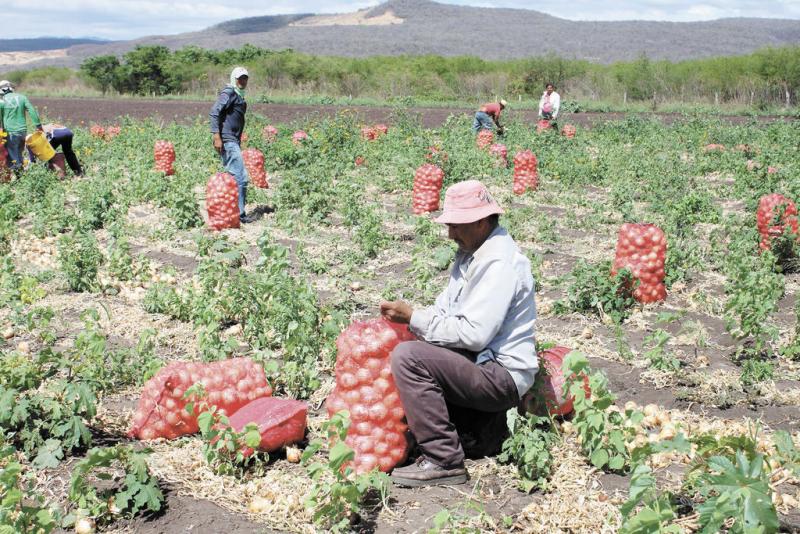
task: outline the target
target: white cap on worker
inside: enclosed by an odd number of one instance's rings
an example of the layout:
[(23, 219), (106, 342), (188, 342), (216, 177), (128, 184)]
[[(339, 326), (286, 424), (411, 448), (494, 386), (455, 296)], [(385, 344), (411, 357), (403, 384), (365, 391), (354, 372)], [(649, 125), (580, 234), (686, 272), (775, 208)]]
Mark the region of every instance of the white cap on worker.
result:
[(503, 107), (507, 107), (507, 101), (503, 99), (502, 98), (499, 102), (499, 104), (503, 106)]
[(13, 89), (13, 87), (10, 81), (6, 80), (0, 80), (0, 91), (4, 92), (4, 93), (9, 91)]
[(232, 76), (234, 79), (238, 79), (242, 77), (242, 76), (246, 76), (249, 77), (249, 75), (247, 69), (243, 67), (235, 67), (232, 72)]

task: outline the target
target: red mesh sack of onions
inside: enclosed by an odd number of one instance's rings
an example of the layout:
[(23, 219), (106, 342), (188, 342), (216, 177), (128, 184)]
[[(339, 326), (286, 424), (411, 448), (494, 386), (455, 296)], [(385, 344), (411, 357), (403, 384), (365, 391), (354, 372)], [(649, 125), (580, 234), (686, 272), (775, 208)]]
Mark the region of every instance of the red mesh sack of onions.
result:
[(349, 410), (351, 422), (345, 443), (356, 451), (354, 460), (356, 473), (365, 473), (377, 467), (382, 471), (387, 472), (407, 458), (408, 444), (405, 433), (408, 428), (403, 421), (405, 414), (391, 371), (390, 354), (398, 343), (416, 339), (405, 326), (382, 319), (355, 322), (342, 332), (337, 339), (337, 358), (335, 366), (336, 386), (326, 401), (327, 412), (332, 415), (342, 410)]
[(513, 183), (513, 193), (519, 195), (523, 194), (528, 189), (535, 190), (538, 186), (538, 162), (536, 157), (530, 150), (518, 151), (514, 158)]
[(507, 167), (507, 149), (505, 145), (497, 143), (499, 144), (492, 144), (489, 148), (489, 152), (495, 159), (495, 165), (502, 167)]
[(574, 125), (570, 124), (565, 124), (563, 128), (562, 129), (562, 135), (570, 139), (574, 138), (576, 134), (576, 128)]
[(211, 363), (189, 362), (174, 362), (163, 368), (144, 385), (129, 435), (144, 440), (159, 438), (171, 439), (198, 431), (197, 413), (191, 414), (184, 408), (189, 400), (194, 401), (197, 407), (199, 399), (183, 399), (186, 390), (195, 384), (201, 383), (205, 390), (207, 404), (215, 406), (225, 414), (232, 414), (251, 401), (272, 394), (272, 390), (266, 379), (263, 367), (248, 358), (237, 358)]
[[(564, 397), (564, 390), (565, 378), (563, 372), (563, 359), (573, 350), (567, 347), (557, 346), (538, 353), (540, 367), (544, 372), (540, 371), (532, 388), (522, 397), (520, 409), (536, 415), (543, 416), (547, 414), (563, 416), (570, 414), (573, 410), (574, 396)], [(583, 375), (584, 386), (587, 396), (591, 395), (588, 376)]]
[(266, 125), (262, 130), (262, 137), (265, 142), (271, 143), (277, 140), (278, 131), (277, 128), (271, 125)]
[(244, 164), (249, 177), (254, 186), (261, 188), (269, 188), (268, 177), (265, 168), (265, 159), (264, 155), (260, 150), (253, 148), (249, 148), (242, 151), (242, 155)]
[(167, 175), (173, 175), (174, 171), (175, 151), (174, 146), (171, 142), (163, 140), (157, 140), (154, 145), (154, 155), (155, 171), (163, 172)]
[(294, 132), (292, 136), (292, 142), (296, 145), (300, 145), (305, 141), (308, 139), (308, 135), (305, 131), (301, 130), (297, 130), (299, 131)]
[(476, 147), (480, 149), (484, 149), (488, 147), (493, 143), (494, 139), (494, 135), (492, 131), (487, 129), (481, 129), (477, 135), (476, 140)]
[(800, 238), (798, 231), (798, 211), (794, 202), (781, 194), (773, 193), (761, 197), (757, 210), (757, 227), (761, 238), (759, 247), (763, 250), (771, 249), (771, 241), (782, 234), (787, 230)]
[(431, 164), (425, 164), (417, 168), (413, 184), (412, 203), (413, 213), (417, 215), (437, 210), (439, 207), (440, 194), (444, 176), (442, 169), (435, 165)]
[(538, 121), (537, 126), (537, 133), (541, 133), (545, 131), (547, 131), (551, 129), (551, 124), (549, 120), (545, 119), (542, 119)]
[(211, 177), (207, 183), (206, 192), (206, 204), (208, 215), (208, 225), (213, 230), (220, 230), (228, 228), (240, 228), (240, 222), (238, 200), (238, 186), (233, 176), (227, 173), (217, 173)]
[(653, 224), (644, 224), (624, 223), (619, 230), (615, 258), (612, 268), (613, 275), (626, 267), (640, 283), (633, 293), (634, 298), (640, 303), (654, 303), (665, 299), (667, 295), (664, 283), (665, 271), (665, 258), (667, 246), (666, 236), (662, 230)]
[(93, 124), (90, 128), (90, 135), (97, 138), (104, 139), (105, 137), (105, 128), (102, 126), (95, 124)]

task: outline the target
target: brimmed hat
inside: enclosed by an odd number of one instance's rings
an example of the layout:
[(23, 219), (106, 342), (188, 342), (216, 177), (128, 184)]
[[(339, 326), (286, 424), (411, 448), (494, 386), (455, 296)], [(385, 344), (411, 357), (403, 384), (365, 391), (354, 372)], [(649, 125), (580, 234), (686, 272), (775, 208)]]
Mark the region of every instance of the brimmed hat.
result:
[(501, 99), (500, 101), (499, 99), (499, 104), (504, 107), (507, 107), (507, 101), (505, 99)]
[(13, 91), (13, 86), (11, 82), (7, 80), (0, 80), (0, 92), (5, 93), (7, 93)]
[(445, 196), (443, 213), (434, 222), (445, 224), (465, 224), (474, 222), (494, 214), (500, 214), (504, 212), (481, 182), (477, 180), (469, 180), (455, 184), (447, 189)]

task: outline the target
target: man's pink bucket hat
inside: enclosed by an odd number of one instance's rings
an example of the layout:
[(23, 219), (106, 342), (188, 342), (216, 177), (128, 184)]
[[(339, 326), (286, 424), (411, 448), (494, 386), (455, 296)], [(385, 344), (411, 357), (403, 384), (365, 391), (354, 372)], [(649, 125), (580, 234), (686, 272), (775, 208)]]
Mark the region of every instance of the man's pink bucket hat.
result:
[(443, 213), (434, 222), (445, 224), (465, 224), (474, 222), (494, 214), (503, 214), (503, 210), (496, 202), (483, 184), (477, 180), (469, 180), (452, 185), (446, 190)]

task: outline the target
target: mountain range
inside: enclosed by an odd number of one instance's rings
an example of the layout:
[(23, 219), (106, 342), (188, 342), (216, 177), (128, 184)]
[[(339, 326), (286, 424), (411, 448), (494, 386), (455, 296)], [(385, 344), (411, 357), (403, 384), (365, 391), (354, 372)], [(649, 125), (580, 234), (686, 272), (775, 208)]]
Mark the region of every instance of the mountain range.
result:
[(158, 36), (99, 44), (80, 44), (67, 48), (63, 55), (37, 61), (30, 66), (48, 64), (77, 66), (87, 57), (104, 54), (122, 54), (138, 45), (162, 45), (175, 49), (190, 45), (213, 49), (237, 48), (247, 43), (269, 49), (290, 49), (311, 54), (359, 57), (375, 55), (411, 55), (434, 54), (446, 56), (469, 55), (489, 59), (513, 59), (553, 53), (562, 57), (582, 59), (603, 63), (634, 59), (644, 54), (653, 59), (681, 60), (717, 56), (746, 54), (764, 46), (800, 45), (800, 20), (757, 18), (732, 18), (698, 22), (619, 21), (575, 21), (558, 18), (535, 10), (473, 7), (437, 3), (427, 0), (391, 0), (375, 7), (338, 15), (301, 14), (252, 17), (228, 21), (197, 32)]

